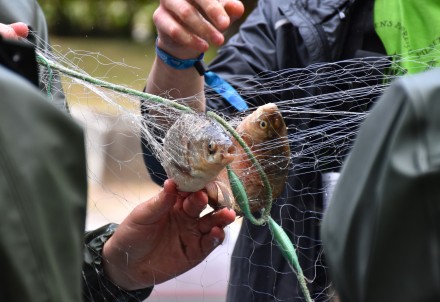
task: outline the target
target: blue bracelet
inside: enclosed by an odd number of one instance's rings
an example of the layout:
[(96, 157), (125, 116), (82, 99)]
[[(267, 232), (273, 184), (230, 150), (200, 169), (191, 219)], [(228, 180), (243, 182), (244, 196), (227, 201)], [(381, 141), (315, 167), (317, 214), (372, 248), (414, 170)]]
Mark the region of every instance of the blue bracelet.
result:
[(186, 69), (194, 67), (194, 64), (201, 61), (204, 57), (204, 53), (200, 54), (199, 58), (193, 59), (181, 59), (174, 57), (158, 47), (157, 43), (157, 39), (156, 41), (156, 53), (159, 58), (168, 65), (174, 68), (179, 70)]

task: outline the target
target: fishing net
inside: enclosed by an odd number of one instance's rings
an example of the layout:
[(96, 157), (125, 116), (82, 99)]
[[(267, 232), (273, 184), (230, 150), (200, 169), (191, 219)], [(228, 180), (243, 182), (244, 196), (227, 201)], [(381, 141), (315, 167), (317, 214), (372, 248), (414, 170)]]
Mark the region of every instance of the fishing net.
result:
[[(395, 78), (405, 74), (399, 63), (403, 57), (368, 57), (331, 63), (316, 64), (306, 68), (269, 71), (250, 77), (235, 77), (234, 82), (239, 83), (237, 91), (248, 103), (260, 105), (267, 102), (276, 103), (288, 128), (288, 140), (291, 151), (288, 179), (285, 192), (273, 204), (279, 224), (290, 237), (305, 275), (306, 285), (320, 301), (332, 301), (334, 295), (330, 281), (319, 287), (314, 286), (321, 273), (327, 269), (321, 258), (322, 247), (317, 233), (307, 231), (307, 224), (319, 225), (338, 175), (339, 170), (355, 139), (360, 125), (376, 100)], [(153, 184), (143, 162), (141, 139), (159, 160), (164, 160), (169, 156), (163, 148), (162, 141), (171, 123), (183, 113), (182, 108), (171, 107), (167, 100), (168, 94), (162, 95), (162, 100), (143, 95), (135, 95), (129, 90), (142, 91), (148, 70), (106, 57), (104, 49), (101, 53), (73, 50), (61, 51), (55, 46), (51, 53), (41, 52), (46, 60), (39, 63), (46, 75), (44, 84), (53, 95), (57, 86), (54, 81), (60, 80), (72, 114), (86, 129), (90, 191), (87, 224), (87, 228), (94, 228), (109, 222), (119, 222), (138, 204), (159, 191), (159, 186)], [(277, 296), (276, 284), (271, 284), (272, 290), (262, 289), (249, 282), (251, 274), (259, 274), (259, 270), (268, 271), (277, 276), (292, 274), (296, 277), (296, 269), (281, 267), (273, 259), (264, 264), (253, 263), (252, 249), (267, 244), (272, 250), (279, 249), (279, 242), (272, 238), (267, 242), (259, 242), (249, 234), (239, 234), (241, 225), (251, 223), (239, 217), (236, 222), (226, 228), (227, 235), (225, 241), (206, 259), (194, 269), (163, 284), (156, 286), (148, 301), (224, 301), (226, 289), (230, 281), (230, 264), (236, 242), (244, 241), (251, 245), (251, 253), (240, 261), (247, 264), (249, 279), (242, 282), (254, 292), (266, 294), (268, 301), (308, 301), (302, 292), (294, 292), (289, 296)], [(234, 128), (255, 109), (226, 115), (227, 108), (217, 114)], [(440, 55), (435, 48), (422, 52), (418, 51), (408, 55), (405, 60), (421, 61), (420, 54), (428, 54), (434, 58)], [(137, 80), (125, 84), (123, 79), (114, 75), (123, 70)], [(62, 70), (60, 78), (54, 77), (57, 67), (49, 66), (49, 61), (59, 65), (73, 72)], [(206, 94), (214, 101), (220, 97), (207, 88)], [(260, 146), (268, 149), (276, 147), (280, 140)], [(275, 156), (272, 161), (261, 162), (262, 166), (272, 164), (278, 160)], [(164, 177), (161, 173), (152, 171), (154, 177)], [(317, 200), (322, 200), (322, 205), (310, 205)], [(100, 81), (123, 84), (119, 85), (107, 85)], [(421, 63), (420, 69), (424, 70), (430, 67)], [(186, 99), (178, 99), (179, 104), (185, 104)], [(143, 103), (144, 118), (141, 112), (141, 99)], [(89, 74), (82, 69), (86, 64)], [(260, 228), (269, 228), (266, 223)]]

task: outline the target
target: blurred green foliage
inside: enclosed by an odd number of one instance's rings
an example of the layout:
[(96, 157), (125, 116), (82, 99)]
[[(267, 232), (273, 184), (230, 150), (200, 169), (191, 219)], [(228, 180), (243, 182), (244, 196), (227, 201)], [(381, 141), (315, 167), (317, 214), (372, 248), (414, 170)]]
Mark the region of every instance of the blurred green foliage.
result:
[[(155, 28), (152, 19), (153, 12), (159, 4), (159, 0), (41, 0), (40, 3), (45, 13), (48, 22), (49, 30), (52, 35), (63, 36), (86, 35), (90, 36), (131, 37), (139, 41), (145, 41), (155, 37)], [(258, 0), (242, 0), (248, 14), (255, 5)], [(238, 28), (240, 21), (237, 21), (228, 33), (229, 35), (235, 32)]]
[[(155, 40), (156, 34), (152, 16), (159, 4), (159, 0), (38, 0), (45, 14), (51, 36), (51, 43), (56, 52), (91, 75), (113, 83), (125, 85), (140, 91), (144, 86), (146, 77), (155, 57)], [(83, 86), (71, 84), (67, 80), (63, 87), (70, 105), (80, 104), (101, 109), (107, 106), (99, 96), (85, 91)], [(205, 55), (205, 62), (209, 63), (216, 54), (217, 48), (211, 46)], [(242, 0), (245, 7), (245, 15), (249, 13), (258, 0)], [(226, 34), (226, 39), (236, 32), (244, 17), (233, 24)]]
[(123, 36), (125, 37), (130, 36), (138, 40), (143, 40), (147, 39), (155, 34), (152, 19), (152, 15), (160, 0), (46, 0), (40, 2), (46, 17), (51, 34), (60, 36), (73, 35), (108, 36), (112, 37)]

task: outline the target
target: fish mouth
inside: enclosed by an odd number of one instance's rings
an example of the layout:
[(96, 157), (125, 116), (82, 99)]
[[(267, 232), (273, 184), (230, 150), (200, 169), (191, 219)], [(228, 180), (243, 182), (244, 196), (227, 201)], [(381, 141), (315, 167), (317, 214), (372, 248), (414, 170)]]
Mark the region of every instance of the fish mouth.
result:
[(234, 145), (230, 145), (221, 155), (222, 159), (223, 162), (228, 163), (232, 162), (235, 159), (236, 155), (236, 148)]

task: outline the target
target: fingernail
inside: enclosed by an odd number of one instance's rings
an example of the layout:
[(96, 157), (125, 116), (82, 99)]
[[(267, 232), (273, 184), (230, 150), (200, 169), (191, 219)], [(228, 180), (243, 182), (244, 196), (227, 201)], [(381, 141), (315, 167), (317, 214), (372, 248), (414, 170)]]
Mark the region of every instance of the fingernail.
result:
[(215, 248), (220, 245), (221, 242), (220, 242), (219, 238), (215, 238), (217, 237), (213, 238), (213, 243), (212, 243), (214, 248)]

